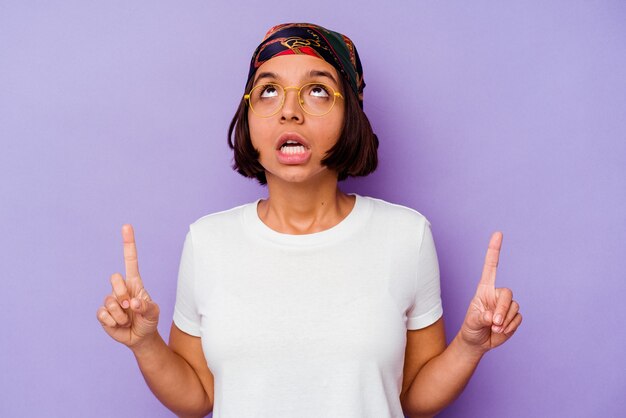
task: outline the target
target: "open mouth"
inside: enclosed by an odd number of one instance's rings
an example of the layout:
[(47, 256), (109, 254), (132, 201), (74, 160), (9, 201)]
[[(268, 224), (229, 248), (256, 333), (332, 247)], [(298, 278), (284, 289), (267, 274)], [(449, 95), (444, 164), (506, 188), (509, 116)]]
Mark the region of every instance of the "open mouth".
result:
[(287, 140), (280, 148), (280, 152), (291, 155), (294, 154), (306, 153), (306, 147), (302, 144), (299, 142), (295, 140)]

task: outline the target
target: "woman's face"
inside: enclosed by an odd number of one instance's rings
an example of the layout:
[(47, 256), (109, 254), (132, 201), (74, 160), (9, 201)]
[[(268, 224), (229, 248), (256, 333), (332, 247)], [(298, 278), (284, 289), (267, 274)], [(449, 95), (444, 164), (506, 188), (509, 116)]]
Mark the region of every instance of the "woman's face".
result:
[[(331, 111), (323, 116), (314, 116), (304, 112), (298, 102), (298, 89), (286, 89), (283, 108), (272, 116), (263, 119), (251, 111), (247, 113), (252, 144), (260, 154), (259, 161), (265, 169), (268, 181), (281, 180), (291, 182), (314, 181), (325, 176), (337, 177), (337, 173), (321, 165), (321, 161), (329, 150), (337, 141), (341, 133), (344, 116), (344, 102), (342, 98), (337, 98)], [(309, 55), (288, 55), (275, 57), (262, 64), (256, 71), (254, 85), (270, 83), (277, 84), (284, 87), (293, 86), (299, 87), (306, 83), (315, 82), (326, 84), (342, 94), (337, 73), (334, 67), (323, 60)]]

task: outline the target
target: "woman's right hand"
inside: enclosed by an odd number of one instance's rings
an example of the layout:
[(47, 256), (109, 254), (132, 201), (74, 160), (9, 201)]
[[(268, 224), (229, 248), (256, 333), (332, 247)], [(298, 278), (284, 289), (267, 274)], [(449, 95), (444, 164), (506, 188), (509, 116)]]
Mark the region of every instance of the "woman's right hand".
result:
[(137, 255), (133, 229), (131, 225), (123, 225), (122, 230), (124, 249), (124, 257), (126, 273), (126, 280), (118, 273), (113, 274), (110, 279), (113, 291), (105, 299), (103, 305), (97, 311), (97, 317), (107, 334), (120, 343), (132, 348), (148, 340), (156, 334), (160, 310), (158, 305), (152, 301), (144, 287), (139, 273)]

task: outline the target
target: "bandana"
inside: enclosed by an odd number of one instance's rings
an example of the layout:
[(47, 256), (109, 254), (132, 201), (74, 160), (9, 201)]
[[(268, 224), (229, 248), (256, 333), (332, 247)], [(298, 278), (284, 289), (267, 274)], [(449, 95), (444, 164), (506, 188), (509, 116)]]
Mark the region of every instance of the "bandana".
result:
[(347, 81), (358, 98), (360, 107), (363, 108), (363, 90), (365, 86), (362, 67), (356, 47), (350, 39), (346, 36), (314, 24), (306, 23), (287, 23), (272, 27), (266, 34), (262, 42), (256, 49), (252, 57), (248, 77), (248, 81), (253, 77), (256, 71), (263, 63), (276, 56), (287, 55), (305, 54), (320, 58), (332, 65)]

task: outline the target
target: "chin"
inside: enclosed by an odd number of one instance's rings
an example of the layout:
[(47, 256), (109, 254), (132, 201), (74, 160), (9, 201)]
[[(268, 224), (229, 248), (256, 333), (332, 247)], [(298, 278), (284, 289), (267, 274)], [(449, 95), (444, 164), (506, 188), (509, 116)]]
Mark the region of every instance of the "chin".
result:
[(293, 166), (284, 170), (280, 170), (277, 172), (266, 171), (266, 176), (268, 180), (273, 179), (290, 183), (304, 183), (314, 181), (321, 181), (331, 174), (332, 174), (329, 170), (324, 167), (318, 168), (318, 170), (312, 171), (303, 167)]

